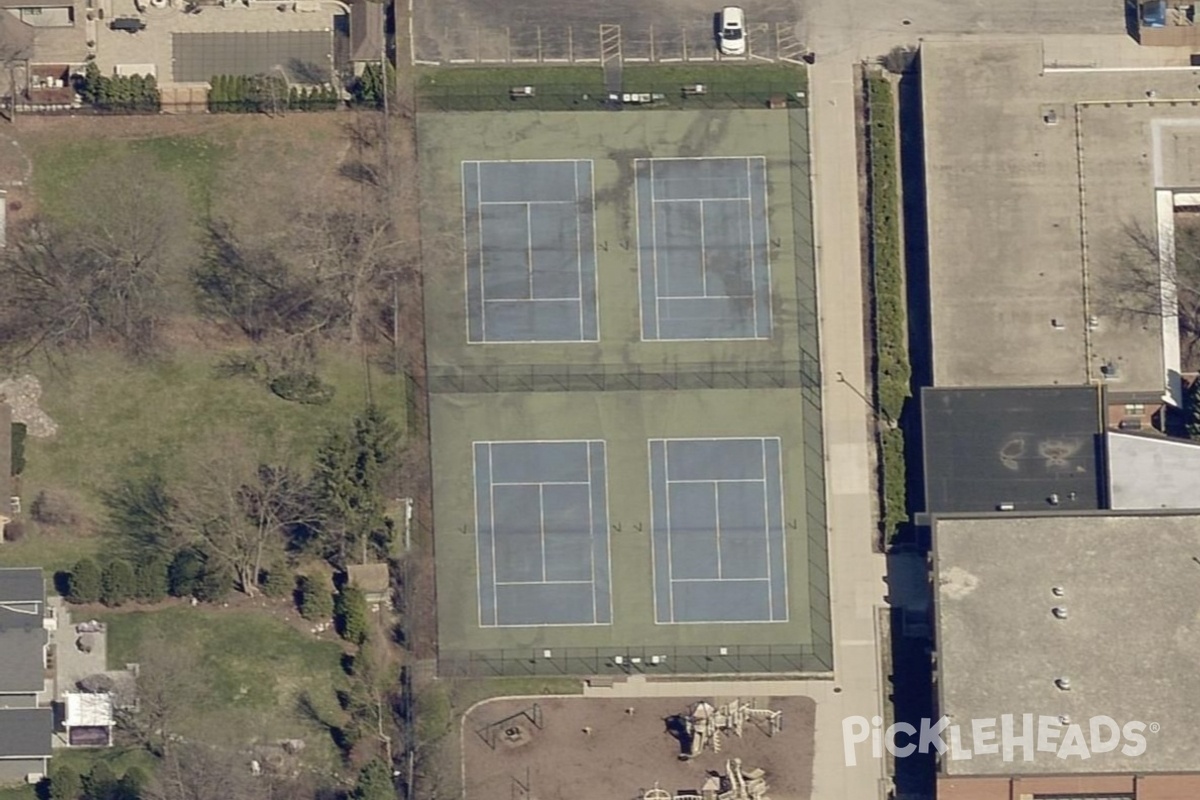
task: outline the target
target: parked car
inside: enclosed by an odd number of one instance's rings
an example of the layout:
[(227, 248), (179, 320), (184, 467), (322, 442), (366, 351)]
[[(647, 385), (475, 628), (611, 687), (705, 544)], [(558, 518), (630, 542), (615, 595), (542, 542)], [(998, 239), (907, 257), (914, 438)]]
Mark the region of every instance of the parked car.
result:
[(111, 29), (117, 31), (126, 31), (132, 33), (140, 32), (146, 28), (146, 22), (140, 18), (134, 17), (118, 17), (113, 19), (110, 25)]
[(740, 7), (729, 6), (722, 9), (720, 16), (719, 49), (723, 55), (744, 55), (746, 51), (746, 43), (744, 17), (743, 11)]

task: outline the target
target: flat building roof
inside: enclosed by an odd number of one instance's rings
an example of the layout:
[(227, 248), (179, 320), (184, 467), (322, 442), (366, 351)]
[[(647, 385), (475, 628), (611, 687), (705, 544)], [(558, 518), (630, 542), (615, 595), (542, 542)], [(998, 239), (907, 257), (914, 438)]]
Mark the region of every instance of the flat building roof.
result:
[[(948, 776), (1195, 772), (1200, 748), (1200, 670), (1200, 515), (1107, 515), (1099, 515), (935, 519), (933, 542), (937, 640), (937, 689), (940, 712), (962, 728), (962, 747), (974, 751), (969, 759), (942, 758), (942, 773)], [(1138, 720), (1147, 726), (1143, 753), (1094, 752), (1086, 759), (1037, 750), (1029, 762), (1018, 749), (1009, 756), (976, 752), (971, 720), (999, 719), (1005, 714), (1062, 717), (1082, 726), (1086, 738), (1090, 719), (1107, 715), (1121, 725)], [(1065, 609), (1065, 618), (1056, 617), (1055, 608)], [(1055, 683), (1066, 678), (1068, 691)]]
[(1104, 382), (1113, 392), (1177, 392), (1180, 346), (1171, 321), (1142, 307), (1156, 297), (1156, 284), (1139, 295), (1129, 289), (1131, 260), (1149, 259), (1157, 277), (1156, 261), (1132, 242), (1135, 231), (1156, 235), (1159, 215), (1173, 213), (1169, 196), (1165, 205), (1157, 189), (1193, 190), (1200, 185), (1200, 104), (1194, 71), (1059, 69), (1045, 67), (1040, 41), (924, 41), (921, 58), (934, 386), (1075, 385)]

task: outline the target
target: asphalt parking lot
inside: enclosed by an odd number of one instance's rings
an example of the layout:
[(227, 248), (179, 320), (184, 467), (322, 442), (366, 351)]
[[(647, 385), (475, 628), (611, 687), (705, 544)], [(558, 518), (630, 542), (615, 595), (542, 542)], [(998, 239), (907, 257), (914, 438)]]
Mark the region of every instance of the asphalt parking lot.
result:
[[(625, 62), (711, 61), (717, 58), (714, 31), (718, 5), (708, 0), (664, 0), (651, 4), (634, 0), (613, 0), (602, 4), (586, 0), (518, 0), (498, 4), (492, 0), (413, 0), (413, 60), (418, 63), (599, 63), (617, 58)], [(744, 60), (797, 60), (804, 53), (796, 34), (796, 8), (790, 0), (757, 0), (745, 4), (749, 50)]]

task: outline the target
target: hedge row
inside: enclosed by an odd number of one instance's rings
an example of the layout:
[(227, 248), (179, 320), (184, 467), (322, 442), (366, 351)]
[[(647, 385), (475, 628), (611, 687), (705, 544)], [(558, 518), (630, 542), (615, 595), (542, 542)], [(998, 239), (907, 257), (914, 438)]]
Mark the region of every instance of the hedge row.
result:
[(218, 75), (211, 78), (208, 105), (210, 112), (233, 113), (263, 113), (283, 111), (308, 111), (331, 110), (337, 108), (341, 102), (339, 92), (331, 86), (289, 87), (282, 77), (275, 75), (244, 76), (238, 75)]
[(882, 520), (885, 534), (890, 538), (907, 519), (905, 462), (903, 433), (895, 426), (911, 393), (911, 367), (908, 355), (900, 227), (899, 167), (895, 123), (895, 103), (892, 85), (884, 75), (872, 75), (867, 77), (868, 131), (870, 174), (871, 259), (873, 295), (875, 386), (878, 407), (887, 426), (880, 436), (881, 470)]
[(76, 89), (84, 102), (101, 110), (151, 113), (161, 110), (161, 97), (154, 75), (106, 76), (102, 75), (97, 64), (93, 61), (88, 63), (83, 76), (77, 79)]

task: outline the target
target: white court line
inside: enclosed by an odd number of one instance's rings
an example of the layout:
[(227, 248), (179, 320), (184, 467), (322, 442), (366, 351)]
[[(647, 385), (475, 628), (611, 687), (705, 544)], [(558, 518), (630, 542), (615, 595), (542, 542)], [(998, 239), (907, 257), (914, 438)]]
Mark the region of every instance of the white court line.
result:
[(494, 206), (521, 205), (529, 206), (532, 205), (571, 205), (578, 201), (564, 200), (546, 200), (498, 201), (481, 201), (481, 205)]
[[(592, 462), (591, 445), (586, 447), (586, 464), (588, 479), (588, 515), (589, 547), (588, 551), (592, 591), (591, 593), (592, 599), (593, 623), (597, 622), (597, 613), (595, 567), (595, 522), (593, 509), (591, 483), (592, 469)], [(581, 313), (581, 325), (582, 323), (582, 311)]]
[(714, 505), (714, 524), (716, 540), (716, 566), (718, 579), (722, 578), (721, 538), (719, 498), (720, 494), (720, 481), (713, 481)]
[[(780, 515), (779, 520), (780, 530), (781, 560), (783, 569), (784, 607), (782, 621), (788, 621), (790, 617), (790, 609), (787, 561), (787, 545), (785, 503), (783, 469), (783, 453), (780, 437), (775, 437), (768, 440), (775, 442), (778, 452), (776, 460), (776, 465), (779, 482), (779, 509)], [(776, 611), (772, 607), (772, 618)]]
[(608, 607), (607, 624), (612, 624), (614, 615), (613, 604), (612, 564), (611, 551), (611, 538), (609, 525), (611, 518), (609, 506), (609, 496), (607, 478), (607, 457), (606, 442), (599, 440), (598, 442), (604, 462), (602, 471), (604, 498), (604, 524), (602, 528), (605, 543), (606, 571), (607, 577), (606, 586), (608, 598)]
[[(550, 298), (497, 298), (486, 301), (489, 304), (545, 302), (556, 302), (561, 303), (578, 302), (578, 298), (571, 297), (567, 298), (552, 297)], [(567, 341), (578, 341), (576, 340), (564, 340)], [(535, 340), (541, 342), (545, 340)]]
[(499, 611), (497, 585), (498, 576), (496, 554), (495, 509), (494, 486), (491, 482), (494, 474), (493, 457), (493, 448), (490, 442), (487, 446), (488, 456), (489, 508), (489, 515), (491, 534), (492, 564), (492, 578), (493, 610), (497, 623), (499, 620)]
[(671, 583), (764, 583), (769, 580), (765, 578), (683, 578), (673, 579)]
[[(661, 340), (661, 308), (658, 301), (658, 281), (659, 275), (657, 237), (657, 217), (654, 207), (655, 194), (654, 189), (654, 162), (652, 158), (649, 163), (649, 183), (651, 206), (651, 218), (652, 244), (654, 271), (655, 321), (655, 340)], [(672, 619), (673, 617), (673, 599), (672, 601)]]
[[(659, 568), (656, 552), (656, 541), (657, 530), (654, 500), (654, 443), (660, 440), (647, 439), (647, 457), (650, 504), (650, 534), (651, 571), (653, 588), (652, 595), (652, 601), (655, 624), (660, 624), (658, 596), (659, 592)], [(667, 591), (669, 596), (671, 590), (669, 582), (667, 582)]]
[[(574, 194), (576, 207), (575, 216), (576, 238), (577, 277), (579, 337), (582, 341), (584, 336), (583, 298), (582, 252), (581, 223), (579, 212), (579, 162), (575, 162), (572, 169), (572, 174), (574, 181)], [(595, 618), (594, 599), (593, 595), (593, 615)], [(590, 466), (590, 448), (588, 458)]]
[(537, 482), (493, 482), (492, 486), (519, 486), (523, 487), (530, 486), (544, 486), (549, 485), (553, 486), (564, 485), (590, 485), (590, 481), (541, 481)]
[(533, 261), (532, 230), (532, 209), (529, 203), (525, 203), (527, 228), (527, 254), (528, 276), (528, 299), (533, 301), (534, 297), (533, 275), (534, 267)]
[[(673, 561), (671, 515), (671, 500), (669, 484), (665, 490), (667, 562), (667, 577), (668, 583), (667, 587), (670, 613), (669, 618), (672, 623), (675, 621), (673, 583)], [(669, 481), (669, 450), (665, 442), (662, 448), (662, 472), (664, 481)]]
[(763, 236), (765, 244), (764, 256), (767, 287), (767, 325), (768, 331), (766, 336), (758, 337), (755, 330), (756, 338), (769, 339), (773, 328), (773, 288), (770, 246), (769, 197), (769, 186), (767, 173), (766, 158), (762, 156), (752, 157), (758, 162), (759, 170), (762, 180), (761, 194), (763, 202)]
[(750, 203), (752, 199), (750, 196), (740, 196), (738, 197), (693, 197), (658, 199), (654, 201), (657, 204), (663, 204), (693, 202), (727, 202)]
[[(463, 274), (464, 286), (465, 324), (467, 328), (467, 337), (468, 343), (473, 342), (471, 331), (470, 253), (468, 237), (467, 190), (467, 165), (473, 162), (463, 161), (460, 168), (462, 184), (461, 193), (462, 193), (463, 243), (464, 270)], [(480, 270), (480, 310), (482, 315), (483, 304), (482, 289), (482, 270)], [(483, 329), (483, 321), (481, 315), (480, 326), (481, 340), (486, 340)]]
[(479, 537), (480, 533), (479, 504), (480, 500), (479, 493), (479, 479), (478, 472), (477, 443), (472, 443), (472, 474), (474, 505), (473, 514), (475, 524), (475, 541), (474, 545), (476, 565), (477, 613), (480, 627), (487, 627), (484, 622), (482, 608), (482, 600), (483, 590), (482, 581), (483, 575), (480, 562), (480, 542)]
[[(645, 316), (644, 289), (645, 269), (642, 256), (643, 250), (642, 241), (644, 234), (642, 227), (640, 207), (640, 192), (638, 188), (638, 180), (641, 176), (641, 163), (644, 159), (634, 159), (634, 190), (636, 230), (638, 277), (639, 341), (646, 341), (645, 330)], [(657, 315), (657, 301), (655, 301), (654, 310)]]
[(774, 618), (773, 587), (771, 582), (772, 574), (770, 529), (771, 525), (771, 520), (767, 478), (767, 457), (764, 439), (761, 443), (763, 483), (764, 536), (766, 571), (768, 586), (768, 605), (771, 617)]
[[(700, 295), (670, 296), (664, 296), (659, 298), (659, 300), (690, 300), (723, 299), (753, 299), (757, 295), (742, 295), (737, 295), (704, 296)], [(493, 302), (503, 302), (501, 301), (490, 301)]]
[[(591, 278), (593, 301), (594, 318), (596, 331), (593, 337), (587, 341), (599, 342), (600, 336), (600, 314), (599, 310), (598, 257), (596, 246), (598, 239), (596, 216), (596, 195), (594, 169), (594, 163), (593, 159), (587, 159), (591, 201), (590, 214), (592, 225), (592, 241), (591, 254), (592, 274)], [(610, 588), (610, 605), (611, 603), (611, 586)], [(581, 306), (582, 304), (582, 289), (581, 291)], [(611, 620), (611, 607), (609, 619)], [(609, 567), (611, 571), (611, 561)]]
[(717, 482), (726, 483), (762, 483), (766, 480), (763, 476), (758, 478), (743, 478), (739, 479), (735, 478), (699, 479), (672, 479), (666, 482), (669, 484), (688, 484), (711, 483)]
[(485, 287), (484, 252), (482, 226), (482, 171), (477, 166), (476, 173), (476, 181), (478, 217), (477, 233), (478, 239), (480, 300), (480, 322), (482, 342), (488, 342), (487, 309), (487, 301)]
[(593, 581), (583, 580), (539, 580), (537, 581), (511, 581), (497, 582), (497, 586), (535, 586), (582, 585), (590, 585)]
[[(749, 235), (747, 244), (749, 252), (749, 261), (751, 282), (750, 284), (755, 299), (750, 303), (752, 311), (752, 330), (755, 336), (758, 336), (757, 291), (756, 269), (754, 249), (755, 245), (754, 234), (753, 205), (748, 202), (746, 209), (746, 214), (749, 221)], [(746, 187), (748, 200), (752, 187), (750, 164), (750, 159), (746, 158), (745, 164), (747, 183)]]
[(705, 241), (705, 227), (704, 223), (705, 209), (704, 200), (699, 201), (700, 209), (700, 240), (699, 245), (701, 265), (702, 289), (705, 298), (709, 297), (707, 282), (707, 255)]
[(541, 555), (541, 583), (547, 583), (546, 546), (545, 514), (544, 505), (544, 488), (540, 483), (538, 488), (539, 502), (539, 531)]

